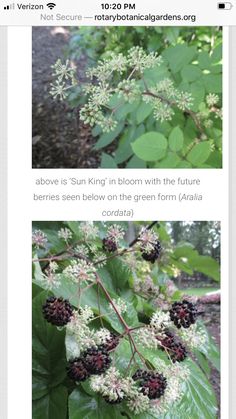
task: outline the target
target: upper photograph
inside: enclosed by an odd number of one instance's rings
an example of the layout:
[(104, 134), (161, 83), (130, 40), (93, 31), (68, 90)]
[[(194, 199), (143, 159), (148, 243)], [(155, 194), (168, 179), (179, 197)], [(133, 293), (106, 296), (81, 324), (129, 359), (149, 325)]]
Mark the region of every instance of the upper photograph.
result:
[(222, 27), (106, 27), (33, 27), (32, 58), (33, 69), (32, 80), (32, 168), (88, 168), (130, 169), (201, 168), (205, 169), (222, 168)]

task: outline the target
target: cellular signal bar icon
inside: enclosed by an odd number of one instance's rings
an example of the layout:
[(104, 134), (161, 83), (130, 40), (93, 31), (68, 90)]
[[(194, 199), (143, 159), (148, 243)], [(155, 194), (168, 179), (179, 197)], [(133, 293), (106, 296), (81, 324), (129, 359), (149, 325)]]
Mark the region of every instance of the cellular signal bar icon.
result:
[(8, 5), (4, 6), (4, 10), (13, 10), (15, 7), (14, 3), (10, 4), (12, 5)]

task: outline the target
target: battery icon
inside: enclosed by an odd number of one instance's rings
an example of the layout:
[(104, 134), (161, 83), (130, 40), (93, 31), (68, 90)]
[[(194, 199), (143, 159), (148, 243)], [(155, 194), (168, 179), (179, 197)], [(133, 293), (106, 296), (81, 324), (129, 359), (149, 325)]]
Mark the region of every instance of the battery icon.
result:
[(218, 9), (229, 10), (231, 10), (233, 6), (232, 3), (228, 2), (223, 2), (225, 3), (218, 3)]

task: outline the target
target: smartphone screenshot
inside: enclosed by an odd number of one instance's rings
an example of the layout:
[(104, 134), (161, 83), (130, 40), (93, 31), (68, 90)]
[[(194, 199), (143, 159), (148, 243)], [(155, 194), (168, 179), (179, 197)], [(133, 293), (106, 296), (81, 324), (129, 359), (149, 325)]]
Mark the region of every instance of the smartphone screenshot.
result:
[(236, 3), (212, 1), (193, 4), (187, 1), (155, 3), (151, 1), (85, 2), (55, 0), (55, 2), (1, 2), (0, 13), (1, 216), (1, 372), (1, 418), (54, 419), (234, 419), (236, 410), (233, 402), (234, 382), (233, 378), (234, 334), (231, 316), (234, 311), (233, 267), (234, 259), (233, 233), (234, 177)]

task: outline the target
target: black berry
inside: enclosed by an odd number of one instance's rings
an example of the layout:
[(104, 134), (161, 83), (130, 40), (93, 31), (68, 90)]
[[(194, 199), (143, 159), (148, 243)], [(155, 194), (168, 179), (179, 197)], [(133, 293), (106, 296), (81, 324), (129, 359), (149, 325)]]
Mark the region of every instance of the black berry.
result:
[(167, 385), (167, 381), (165, 377), (163, 375), (156, 372), (145, 372), (143, 377), (140, 381), (140, 391), (150, 399), (157, 399), (164, 395), (165, 390)]
[(161, 251), (162, 249), (161, 244), (159, 240), (157, 240), (156, 243), (153, 244), (153, 248), (148, 252), (145, 250), (141, 248), (142, 256), (143, 259), (152, 263), (153, 263), (160, 257)]
[(186, 358), (187, 354), (186, 348), (179, 342), (177, 341), (175, 337), (171, 332), (167, 331), (166, 331), (164, 337), (158, 337), (159, 342), (161, 343), (160, 347), (163, 351), (167, 350), (170, 357), (173, 362), (180, 362), (184, 360)]
[(103, 239), (103, 250), (107, 252), (111, 252), (110, 253), (114, 252), (118, 249), (116, 241), (113, 239), (108, 237)]
[(91, 374), (101, 374), (105, 372), (109, 367), (111, 363), (111, 359), (109, 355), (107, 350), (106, 350), (102, 347), (98, 348), (90, 348), (85, 352), (83, 353), (82, 357), (84, 364), (86, 368), (89, 372)]
[(138, 369), (132, 377), (133, 380), (136, 381), (147, 378), (149, 373), (148, 371), (140, 369)]
[(76, 358), (74, 359), (69, 361), (69, 364), (67, 368), (67, 373), (69, 377), (70, 378), (75, 381), (80, 382), (85, 381), (88, 377), (89, 379), (90, 374), (86, 368), (82, 359), (80, 358)]
[(169, 312), (171, 320), (172, 320), (177, 328), (180, 329), (181, 327), (188, 328), (193, 324), (196, 322), (197, 312), (196, 305), (186, 300), (181, 301), (183, 302), (176, 302), (172, 304), (172, 307)]
[(73, 314), (73, 309), (71, 305), (68, 300), (64, 300), (63, 298), (57, 298), (53, 296), (48, 298), (42, 308), (43, 314), (45, 319), (50, 323), (56, 326), (63, 326), (67, 324), (70, 320)]

